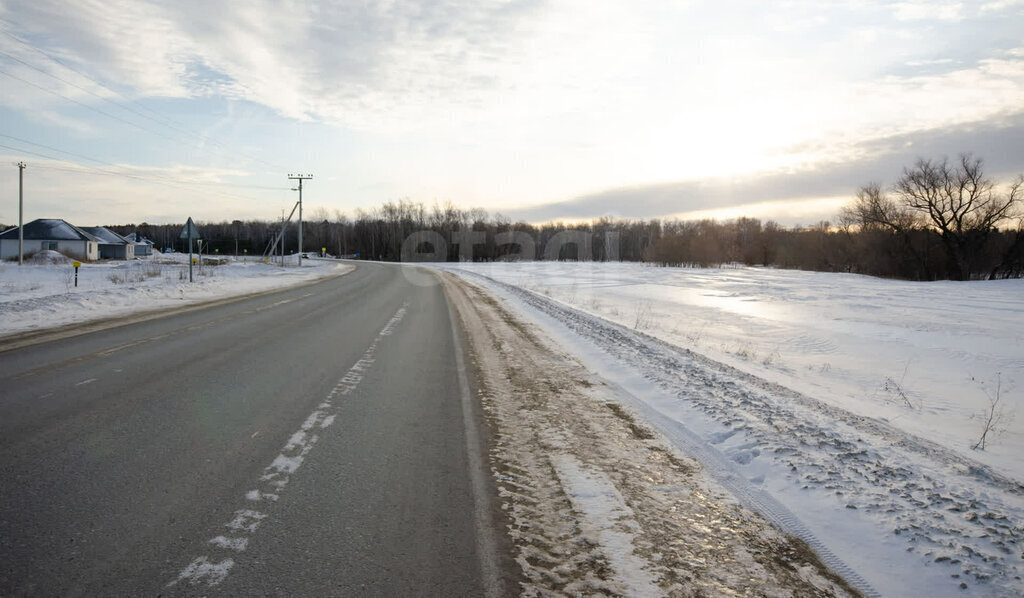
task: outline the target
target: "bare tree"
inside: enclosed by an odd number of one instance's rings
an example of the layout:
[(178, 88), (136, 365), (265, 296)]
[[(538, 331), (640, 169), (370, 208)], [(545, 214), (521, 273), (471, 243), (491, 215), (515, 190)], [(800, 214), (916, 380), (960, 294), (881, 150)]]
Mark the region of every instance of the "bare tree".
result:
[(872, 182), (859, 189), (852, 205), (841, 207), (840, 222), (844, 225), (856, 225), (863, 231), (874, 229), (888, 230), (897, 233), (905, 233), (918, 225), (920, 221), (918, 215), (906, 207), (889, 198), (878, 183)]
[(982, 160), (969, 154), (961, 154), (957, 163), (951, 164), (947, 158), (940, 161), (919, 159), (912, 168), (906, 168), (893, 189), (905, 206), (924, 215), (940, 235), (949, 261), (950, 270), (956, 279), (967, 280), (972, 276), (972, 259), (986, 243), (990, 234), (1002, 222), (1012, 217), (1021, 199), (1020, 184), (1013, 186), (1009, 193), (998, 193), (993, 182), (984, 175)]
[(1006, 426), (1013, 418), (1014, 413), (1008, 412), (1000, 405), (1002, 390), (1001, 374), (997, 374), (997, 382), (994, 394), (986, 392), (988, 399), (988, 407), (978, 415), (982, 423), (982, 431), (978, 441), (970, 447), (974, 450), (985, 450), (989, 437), (1000, 434), (1006, 431)]

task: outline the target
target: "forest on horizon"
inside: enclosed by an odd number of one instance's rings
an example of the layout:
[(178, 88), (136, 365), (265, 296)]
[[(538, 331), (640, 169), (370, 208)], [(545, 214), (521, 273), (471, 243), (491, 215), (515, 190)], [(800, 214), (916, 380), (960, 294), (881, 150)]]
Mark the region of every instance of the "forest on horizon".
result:
[[(303, 251), (386, 261), (401, 261), (404, 244), (414, 234), (428, 232), (426, 249), (447, 261), (488, 261), (518, 259), (611, 260), (646, 262), (666, 266), (715, 267), (730, 264), (853, 273), (912, 280), (1024, 278), (1024, 174), (1003, 187), (985, 177), (981, 159), (964, 153), (955, 161), (918, 159), (888, 191), (876, 182), (863, 186), (833, 222), (820, 222), (812, 226), (786, 227), (775, 222), (743, 217), (731, 221), (701, 220), (599, 218), (571, 225), (557, 222), (537, 225), (513, 220), (481, 209), (462, 210), (449, 203), (428, 208), (419, 202), (393, 201), (369, 210), (357, 210), (353, 218), (315, 208), (303, 223)], [(234, 220), (200, 225), (210, 253), (264, 255), (282, 228), (280, 222)], [(121, 235), (136, 232), (154, 241), (159, 248), (187, 249), (177, 237), (182, 225), (141, 224), (109, 226)], [(285, 226), (286, 252), (296, 251), (297, 223)]]

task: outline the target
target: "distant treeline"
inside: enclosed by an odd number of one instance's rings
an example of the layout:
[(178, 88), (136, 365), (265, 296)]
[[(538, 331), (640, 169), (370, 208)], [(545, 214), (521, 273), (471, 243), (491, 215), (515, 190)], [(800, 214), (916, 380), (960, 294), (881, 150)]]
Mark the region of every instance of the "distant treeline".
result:
[[(429, 207), (410, 201), (387, 202), (378, 208), (357, 212), (353, 218), (319, 209), (305, 216), (303, 228), (303, 250), (366, 259), (398, 261), (412, 253), (448, 260), (567, 259), (642, 261), (667, 266), (713, 267), (731, 263), (823, 271), (857, 273), (914, 280), (1015, 278), (1024, 276), (1024, 229), (1020, 213), (1024, 176), (1002, 189), (983, 177), (980, 160), (964, 154), (958, 162), (921, 160), (906, 170), (888, 194), (878, 183), (863, 186), (835, 223), (824, 222), (808, 227), (788, 227), (747, 217), (728, 221), (630, 220), (599, 218), (586, 223), (537, 225), (516, 221), (478, 209), (462, 210), (450, 204)], [(280, 222), (238, 221), (199, 224), (208, 253), (262, 255), (280, 231)], [(118, 233), (138, 232), (163, 247), (188, 250), (178, 236), (183, 225), (142, 225), (109, 226)], [(285, 252), (296, 251), (297, 226), (293, 223), (286, 228)]]

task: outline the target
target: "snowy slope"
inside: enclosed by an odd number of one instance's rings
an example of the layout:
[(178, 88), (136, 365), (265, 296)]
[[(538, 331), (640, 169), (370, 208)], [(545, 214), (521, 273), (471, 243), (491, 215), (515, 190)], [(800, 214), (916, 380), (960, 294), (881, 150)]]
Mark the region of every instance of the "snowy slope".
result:
[(840, 573), (883, 595), (1022, 595), (1024, 499), (1019, 460), (1020, 424), (1004, 418), (1006, 432), (992, 440), (986, 451), (972, 451), (981, 423), (970, 415), (984, 408), (998, 378), (1008, 414), (1020, 404), (1022, 308), (1020, 304), (1021, 282), (919, 285), (851, 276), (749, 269), (701, 271), (648, 268), (633, 264), (534, 264), (444, 265), (497, 292), (574, 352), (591, 368), (620, 387), (622, 397), (679, 447), (700, 460), (738, 499), (809, 543)]

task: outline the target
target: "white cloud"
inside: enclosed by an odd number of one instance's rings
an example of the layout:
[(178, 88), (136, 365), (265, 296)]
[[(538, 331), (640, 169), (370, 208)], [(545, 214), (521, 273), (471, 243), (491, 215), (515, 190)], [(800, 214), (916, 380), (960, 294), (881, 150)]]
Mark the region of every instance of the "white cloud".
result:
[(964, 17), (963, 11), (964, 7), (961, 2), (937, 2), (933, 0), (914, 0), (916, 1), (894, 3), (889, 6), (893, 10), (896, 19), (905, 21), (928, 20), (951, 21), (961, 21)]
[(1024, 112), (1024, 59), (1009, 57), (982, 60), (974, 68), (964, 68), (937, 75), (897, 77), (892, 76), (840, 88), (837, 95), (853, 99), (832, 116), (831, 129), (834, 133), (832, 151), (820, 147), (806, 159), (828, 159), (828, 154), (833, 153), (832, 160), (840, 161), (860, 158), (853, 149), (870, 140), (953, 127), (971, 123), (979, 123)]
[(981, 10), (982, 13), (998, 12), (1004, 11), (1009, 8), (1018, 7), (1024, 7), (1024, 0), (998, 0), (982, 3)]

